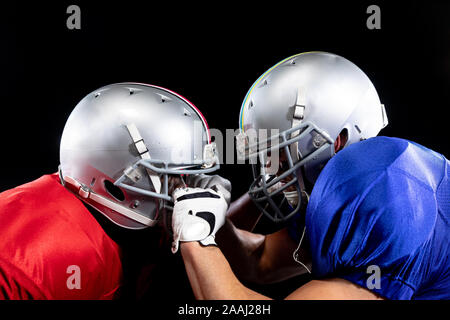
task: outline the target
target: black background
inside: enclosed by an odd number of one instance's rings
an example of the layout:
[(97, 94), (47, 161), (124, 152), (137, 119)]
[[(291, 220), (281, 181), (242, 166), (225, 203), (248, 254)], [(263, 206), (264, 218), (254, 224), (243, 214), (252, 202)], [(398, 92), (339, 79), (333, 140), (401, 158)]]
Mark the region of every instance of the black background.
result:
[[(387, 110), (390, 123), (380, 134), (413, 140), (450, 157), (448, 109), (450, 100), (450, 4), (444, 2), (414, 1), (337, 3), (318, 1), (269, 1), (247, 2), (216, 1), (202, 2), (186, 1), (180, 2), (154, 1), (92, 2), (72, 0), (55, 3), (20, 3), (1, 5), (0, 32), (1, 45), (0, 58), (0, 133), (1, 141), (0, 192), (35, 179), (44, 174), (55, 172), (58, 165), (60, 138), (65, 121), (76, 103), (88, 93), (106, 84), (127, 81), (150, 83), (168, 88), (188, 98), (202, 111), (211, 127), (218, 129), (237, 128), (240, 106), (247, 91), (259, 75), (282, 59), (300, 52), (318, 50), (336, 53), (354, 62), (371, 78)], [(234, 199), (247, 190), (251, 176), (249, 167), (241, 165), (223, 165), (220, 173), (232, 181)], [(381, 30), (369, 30), (366, 26), (367, 6), (377, 3), (381, 9)], [(81, 9), (81, 30), (67, 30), (67, 6), (77, 4)], [(285, 286), (273, 286), (273, 295), (283, 295), (289, 289)]]

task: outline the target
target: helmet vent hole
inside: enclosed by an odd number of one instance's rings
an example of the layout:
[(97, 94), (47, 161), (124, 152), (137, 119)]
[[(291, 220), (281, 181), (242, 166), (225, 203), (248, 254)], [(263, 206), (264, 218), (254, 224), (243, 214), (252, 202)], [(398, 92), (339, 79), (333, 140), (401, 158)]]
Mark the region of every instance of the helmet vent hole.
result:
[(112, 182), (108, 180), (104, 180), (104, 186), (107, 192), (118, 201), (123, 201), (125, 200), (125, 196), (121, 189), (113, 184)]
[(191, 117), (191, 113), (186, 109), (184, 108), (183, 114), (185, 115), (183, 116), (187, 116)]
[(252, 108), (254, 105), (253, 99), (252, 101), (251, 99), (249, 106), (249, 108)]
[(258, 88), (261, 88), (268, 85), (268, 82), (266, 78), (265, 80), (261, 82), (258, 86)]
[(359, 134), (361, 134), (362, 131), (361, 130), (356, 124), (355, 127)]
[(97, 178), (93, 177), (90, 183), (90, 187), (93, 187), (96, 181), (96, 179)]
[(172, 101), (173, 100), (169, 97), (159, 93), (155, 94), (159, 97), (160, 101), (160, 103), (164, 103)]

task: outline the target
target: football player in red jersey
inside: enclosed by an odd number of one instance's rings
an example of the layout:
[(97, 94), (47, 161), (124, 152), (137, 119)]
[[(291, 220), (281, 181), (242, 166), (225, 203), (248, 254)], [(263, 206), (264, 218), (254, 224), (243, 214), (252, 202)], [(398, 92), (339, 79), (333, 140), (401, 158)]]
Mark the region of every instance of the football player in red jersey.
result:
[[(134, 244), (135, 248), (145, 248), (148, 254), (158, 256), (166, 233), (162, 231), (162, 216), (172, 200), (169, 194), (173, 178), (181, 180), (180, 175), (197, 175), (199, 182), (209, 172), (215, 171), (219, 166), (206, 121), (198, 109), (186, 99), (167, 89), (155, 86), (135, 83), (120, 83), (103, 87), (89, 94), (81, 100), (69, 116), (61, 138), (59, 173), (42, 176), (36, 180), (0, 193), (0, 299), (110, 299), (118, 297), (124, 284), (124, 267), (128, 262), (129, 253), (105, 229), (121, 229), (130, 234), (148, 230), (153, 241)], [(131, 247), (130, 242), (124, 241), (125, 246)], [(139, 235), (130, 240), (139, 241)], [(146, 279), (140, 283), (152, 284)]]

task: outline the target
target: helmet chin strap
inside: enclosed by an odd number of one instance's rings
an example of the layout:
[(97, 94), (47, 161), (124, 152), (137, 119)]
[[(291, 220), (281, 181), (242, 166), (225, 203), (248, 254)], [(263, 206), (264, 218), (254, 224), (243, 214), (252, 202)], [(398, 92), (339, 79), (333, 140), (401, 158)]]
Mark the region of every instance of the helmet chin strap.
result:
[(291, 207), (295, 208), (298, 205), (299, 197), (297, 189), (293, 190), (295, 191), (283, 191), (284, 196)]
[[(304, 118), (304, 113), (306, 101), (303, 88), (298, 88), (297, 95), (292, 122), (292, 128), (300, 125)], [(297, 201), (308, 201), (309, 197), (306, 192), (305, 185), (302, 172), (300, 172), (301, 168), (295, 172), (300, 189), (301, 193), (299, 195), (296, 189), (297, 197), (298, 197)], [(308, 273), (312, 273), (309, 269), (304, 263), (299, 260), (299, 252), (305, 233), (306, 227), (304, 227), (302, 233), (297, 249), (293, 253), (293, 259), (298, 263), (304, 267)], [(298, 141), (289, 146), (290, 152), (291, 157), (294, 163), (297, 163), (300, 159), (298, 148)], [(287, 200), (292, 199), (293, 194), (286, 191), (285, 196)], [(291, 139), (299, 134), (299, 130), (291, 133)]]
[[(151, 159), (148, 149), (145, 144), (145, 143), (136, 126), (133, 122), (125, 126), (126, 127), (132, 139), (134, 144), (142, 159)], [(156, 193), (161, 193), (161, 181), (158, 175), (146, 168), (148, 174), (152, 183)]]
[[(297, 92), (297, 96), (296, 101), (294, 108), (294, 112), (292, 122), (292, 128), (300, 125), (304, 118), (304, 113), (306, 102), (305, 95), (301, 93), (305, 91), (299, 88)], [(296, 163), (300, 160), (298, 148), (298, 141), (289, 146), (290, 152), (291, 157), (294, 163)], [(306, 192), (303, 176), (300, 172), (296, 172), (297, 179), (301, 190), (301, 195), (298, 197), (303, 197), (303, 193)], [(299, 130), (291, 133), (291, 138), (296, 137), (300, 133)], [(301, 200), (303, 199), (298, 199)]]

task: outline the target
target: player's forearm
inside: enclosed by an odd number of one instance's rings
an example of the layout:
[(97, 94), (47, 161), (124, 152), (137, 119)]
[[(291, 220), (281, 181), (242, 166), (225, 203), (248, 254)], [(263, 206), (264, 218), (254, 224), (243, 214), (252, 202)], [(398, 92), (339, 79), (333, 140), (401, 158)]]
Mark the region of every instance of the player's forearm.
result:
[(237, 229), (228, 219), (224, 226), (220, 229), (216, 235), (216, 240), (221, 250), (227, 259), (233, 270), (239, 279), (261, 284), (268, 284), (282, 281), (295, 276), (306, 272), (306, 269), (294, 260), (292, 254), (295, 250), (299, 250), (299, 258), (302, 263), (310, 267), (311, 261), (308, 251), (304, 248), (298, 249), (298, 244), (291, 237), (287, 229), (282, 229), (274, 233), (267, 235), (256, 234)]
[(248, 299), (270, 299), (245, 287), (236, 277), (232, 271), (227, 261), (218, 247), (203, 247), (197, 242), (186, 242), (181, 244), (181, 251), (189, 279), (195, 295), (199, 299), (217, 300)]
[(216, 240), (222, 252), (238, 277), (238, 278), (253, 282), (259, 282), (261, 271), (261, 259), (264, 248), (265, 236), (263, 235), (252, 233), (236, 228), (228, 218), (226, 222), (216, 235)]
[(227, 212), (227, 216), (233, 223), (237, 228), (248, 231), (252, 231), (259, 220), (261, 216), (260, 210), (255, 206), (247, 192), (239, 198), (231, 203), (229, 208)]

